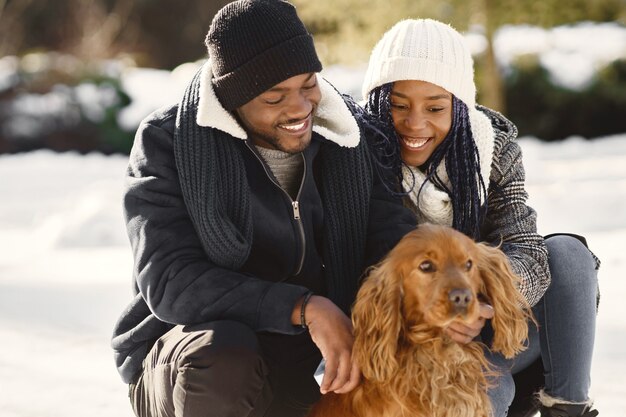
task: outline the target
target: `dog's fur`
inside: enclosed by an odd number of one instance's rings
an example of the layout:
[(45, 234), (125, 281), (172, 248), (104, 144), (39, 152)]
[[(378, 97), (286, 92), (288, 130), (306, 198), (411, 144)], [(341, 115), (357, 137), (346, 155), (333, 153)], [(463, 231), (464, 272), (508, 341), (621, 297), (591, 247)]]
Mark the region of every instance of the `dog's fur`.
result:
[[(355, 336), (353, 356), (362, 373), (362, 380), (359, 386), (347, 394), (327, 393), (311, 410), (309, 417), (486, 417), (492, 414), (487, 392), (487, 376), (491, 371), (483, 352), (484, 346), (477, 342), (463, 344), (452, 341), (443, 331), (452, 321), (468, 322), (477, 318), (481, 299), (492, 305), (495, 313), (492, 323), (494, 336), (491, 348), (509, 358), (523, 350), (528, 333), (528, 321), (532, 319), (529, 306), (517, 289), (519, 278), (513, 273), (506, 257), (499, 249), (479, 243), (448, 227), (421, 225), (418, 229), (406, 235), (381, 263), (372, 269), (359, 291), (352, 313)], [(454, 289), (464, 290), (466, 306), (460, 308), (452, 302), (450, 292)]]

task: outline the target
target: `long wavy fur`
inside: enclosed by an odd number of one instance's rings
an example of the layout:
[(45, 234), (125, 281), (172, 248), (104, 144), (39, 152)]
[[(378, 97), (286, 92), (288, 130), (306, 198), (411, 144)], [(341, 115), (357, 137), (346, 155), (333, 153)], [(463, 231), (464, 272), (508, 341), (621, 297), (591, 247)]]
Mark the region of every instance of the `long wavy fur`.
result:
[[(362, 384), (346, 395), (326, 394), (311, 411), (308, 417), (398, 417), (402, 416), (433, 417), (488, 417), (492, 413), (487, 393), (487, 377), (493, 373), (484, 355), (484, 346), (478, 342), (459, 344), (446, 337), (442, 330), (454, 320), (472, 320), (478, 313), (478, 299), (486, 299), (493, 305), (495, 313), (492, 323), (495, 333), (492, 349), (510, 357), (523, 350), (528, 333), (528, 322), (531, 318), (530, 308), (517, 289), (518, 279), (512, 271), (505, 256), (499, 249), (476, 243), (461, 233), (444, 226), (421, 225), (418, 229), (406, 235), (381, 263), (372, 269), (359, 291), (352, 313), (355, 335), (353, 358), (359, 366), (363, 375)], [(462, 316), (450, 308), (449, 290), (460, 287), (470, 289), (473, 299)], [(424, 271), (424, 265), (434, 266), (432, 271)]]
[[(496, 313), (491, 321), (494, 329), (494, 339), (492, 343), (492, 350), (500, 352), (507, 358), (511, 358), (525, 349), (525, 345), (520, 345), (519, 340), (526, 341), (528, 334), (528, 321), (536, 323), (530, 312), (530, 305), (518, 290), (520, 279), (513, 271), (506, 257), (500, 249), (478, 242), (478, 267), (481, 273), (483, 284), (481, 291), (493, 307)], [(525, 314), (520, 314), (520, 310)]]

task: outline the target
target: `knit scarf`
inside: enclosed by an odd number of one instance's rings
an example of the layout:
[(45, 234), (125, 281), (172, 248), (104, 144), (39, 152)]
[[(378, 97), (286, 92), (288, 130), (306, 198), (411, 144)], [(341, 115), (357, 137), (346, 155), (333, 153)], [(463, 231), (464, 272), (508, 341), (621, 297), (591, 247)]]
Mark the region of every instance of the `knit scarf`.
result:
[[(403, 178), (402, 182), (403, 188), (417, 209), (417, 215), (420, 221), (443, 225), (452, 226), (453, 220), (453, 214), (452, 203), (448, 194), (437, 188), (432, 182), (427, 181), (425, 173), (418, 168), (403, 165), (402, 170)], [(473, 108), (468, 111), (473, 136), (478, 150), (481, 163), (481, 173), (486, 182), (490, 176), (494, 145), (494, 130), (488, 117), (477, 109)], [(437, 175), (451, 189), (444, 159), (437, 168)]]
[[(250, 254), (253, 228), (250, 204), (250, 192), (241, 150), (233, 136), (215, 128), (197, 125), (197, 115), (203, 69), (200, 69), (187, 88), (179, 105), (174, 136), (174, 149), (182, 193), (188, 212), (208, 257), (215, 265), (232, 270), (238, 270), (244, 265)], [(315, 163), (319, 165), (319, 187), (324, 209), (324, 245), (323, 252), (329, 297), (345, 311), (349, 310), (358, 286), (358, 279), (364, 268), (364, 256), (372, 181), (372, 176), (368, 150), (363, 139), (354, 147), (341, 146), (323, 138)], [(341, 103), (341, 96), (327, 84), (323, 93), (337, 94)], [(322, 125), (318, 134), (328, 128)], [(348, 111), (354, 111), (346, 101)]]

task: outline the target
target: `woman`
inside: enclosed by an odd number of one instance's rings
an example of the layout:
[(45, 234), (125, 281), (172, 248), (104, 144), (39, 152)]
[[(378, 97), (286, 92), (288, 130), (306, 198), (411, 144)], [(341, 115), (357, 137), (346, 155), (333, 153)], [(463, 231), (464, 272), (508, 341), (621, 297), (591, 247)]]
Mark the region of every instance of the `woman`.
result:
[[(477, 240), (499, 245), (522, 280), (520, 289), (532, 307), (540, 327), (530, 326), (529, 348), (511, 362), (492, 354), (491, 360), (501, 372), (490, 393), (495, 416), (505, 416), (516, 391), (512, 375), (527, 367), (541, 356), (545, 373), (545, 385), (539, 396), (541, 417), (596, 416), (588, 396), (595, 327), (598, 261), (580, 241), (571, 236), (559, 235), (545, 240), (536, 232), (536, 212), (527, 205), (521, 150), (515, 140), (518, 129), (498, 112), (476, 105), (472, 57), (462, 36), (450, 26), (431, 20), (406, 20), (398, 23), (384, 35), (372, 52), (363, 87), (366, 109), (373, 122), (382, 133), (379, 145), (381, 163), (391, 167), (404, 195), (405, 204), (413, 209), (419, 221), (450, 225)], [(446, 331), (454, 340), (465, 343), (482, 333), (482, 337), (488, 337), (488, 328), (483, 325), (493, 314), (489, 306), (482, 305), (482, 318), (471, 326), (452, 326)]]

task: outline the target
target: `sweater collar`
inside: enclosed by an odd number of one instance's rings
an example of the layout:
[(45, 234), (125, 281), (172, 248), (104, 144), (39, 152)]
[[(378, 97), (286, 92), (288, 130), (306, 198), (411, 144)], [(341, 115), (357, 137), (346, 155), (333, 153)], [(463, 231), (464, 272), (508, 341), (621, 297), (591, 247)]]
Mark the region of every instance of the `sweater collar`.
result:
[[(327, 81), (318, 75), (318, 81), (322, 96), (313, 121), (313, 131), (325, 138), (341, 146), (352, 148), (358, 145), (360, 138), (360, 132), (359, 127), (353, 115), (339, 92)], [(212, 83), (212, 74), (210, 61), (204, 64), (201, 72), (198, 108), (196, 121), (199, 126), (215, 128), (245, 141), (248, 136), (246, 131), (240, 125), (232, 114), (223, 108), (216, 95)]]

